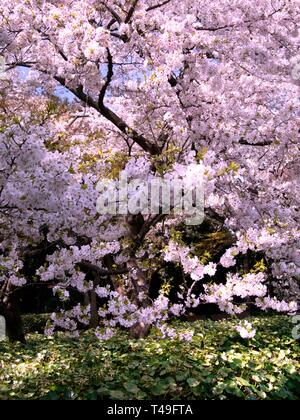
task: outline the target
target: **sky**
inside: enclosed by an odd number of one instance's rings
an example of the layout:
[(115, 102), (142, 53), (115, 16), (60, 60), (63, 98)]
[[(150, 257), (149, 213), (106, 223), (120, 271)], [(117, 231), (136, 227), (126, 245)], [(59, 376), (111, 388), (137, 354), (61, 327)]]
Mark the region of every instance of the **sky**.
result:
[[(55, 94), (60, 98), (63, 100), (67, 100), (67, 101), (71, 102), (74, 100), (75, 96), (67, 89), (62, 86), (58, 86), (55, 91)], [(30, 69), (23, 67), (19, 67), (18, 70), (19, 71), (21, 76), (25, 81), (28, 76), (30, 71)], [(43, 93), (43, 88), (41, 87), (42, 88), (38, 88), (37, 91), (39, 93)]]

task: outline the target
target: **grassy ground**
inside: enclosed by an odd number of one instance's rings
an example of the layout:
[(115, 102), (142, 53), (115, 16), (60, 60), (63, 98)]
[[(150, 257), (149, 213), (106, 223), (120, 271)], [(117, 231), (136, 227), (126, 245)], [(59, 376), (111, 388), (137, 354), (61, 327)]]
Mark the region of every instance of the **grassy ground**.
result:
[(18, 344), (0, 343), (0, 399), (132, 399), (270, 399), (300, 399), (300, 351), (299, 344), (292, 336), (293, 325), (289, 317), (269, 317), (251, 319), (258, 331), (256, 338), (250, 341), (242, 340), (235, 330), (236, 321), (198, 321), (192, 324), (177, 323), (176, 327), (181, 330), (190, 329), (195, 330), (195, 337), (191, 343), (164, 341), (160, 340), (153, 334), (145, 340), (132, 340), (123, 332), (109, 342), (99, 342), (92, 332), (84, 333), (80, 339), (71, 339), (60, 333), (51, 339), (38, 335), (28, 335), (28, 343), (24, 345)]

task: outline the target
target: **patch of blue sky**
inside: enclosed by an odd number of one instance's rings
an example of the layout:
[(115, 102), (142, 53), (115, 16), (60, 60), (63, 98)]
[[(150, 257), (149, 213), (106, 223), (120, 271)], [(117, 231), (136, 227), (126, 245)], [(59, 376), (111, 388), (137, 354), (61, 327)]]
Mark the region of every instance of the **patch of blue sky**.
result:
[[(68, 102), (72, 102), (75, 98), (75, 96), (67, 89), (62, 86), (57, 86), (54, 93), (58, 97), (63, 100), (67, 100)], [(26, 80), (29, 74), (30, 71), (31, 70), (25, 67), (19, 67), (18, 70), (21, 77), (21, 79)], [(44, 89), (42, 86), (36, 88), (36, 93), (41, 95), (44, 93)]]

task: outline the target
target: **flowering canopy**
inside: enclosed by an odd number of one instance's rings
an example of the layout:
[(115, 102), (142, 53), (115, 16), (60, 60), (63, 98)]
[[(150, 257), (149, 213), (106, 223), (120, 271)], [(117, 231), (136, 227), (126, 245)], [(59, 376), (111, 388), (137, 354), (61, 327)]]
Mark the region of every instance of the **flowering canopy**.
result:
[[(55, 282), (54, 292), (64, 301), (68, 301), (70, 291), (75, 289), (89, 298), (86, 302), (53, 317), (54, 324), (75, 332), (79, 323), (107, 326), (106, 331), (98, 330), (99, 338), (110, 337), (116, 324), (126, 327), (157, 325), (166, 337), (173, 334), (164, 324), (170, 314), (179, 316), (189, 307), (196, 307), (202, 303), (214, 303), (230, 314), (242, 313), (250, 300), (263, 310), (270, 309), (291, 313), (296, 312), (299, 295), (300, 258), (299, 201), (299, 39), (300, 2), (287, 0), (234, 1), (174, 0), (45, 0), (2, 0), (0, 10), (0, 54), (4, 57), (5, 72), (0, 74), (1, 102), (0, 157), (0, 283), (3, 295), (9, 290), (24, 286), (28, 280), (23, 274), (24, 258), (46, 253), (46, 263), (37, 269), (36, 276), (41, 282)], [(182, 221), (180, 217), (162, 215), (145, 218), (136, 216), (116, 217), (98, 214), (96, 208), (96, 185), (100, 179), (117, 177), (124, 171), (128, 178), (148, 178), (159, 175), (175, 176), (184, 166), (201, 161), (205, 168), (205, 208), (207, 217), (230, 231), (234, 242), (219, 261), (204, 261), (196, 255), (193, 248), (177, 241), (173, 234)], [(185, 276), (193, 282), (179, 294), (180, 302), (173, 305), (162, 292), (154, 302), (149, 299), (150, 277), (167, 262), (179, 264)], [(251, 252), (262, 253), (270, 271), (245, 269), (242, 274), (237, 268), (237, 260)], [(220, 284), (215, 277), (219, 266), (228, 269), (226, 284)], [(69, 104), (54, 98), (61, 86), (72, 100)], [(196, 285), (210, 277), (217, 281), (205, 286), (202, 294), (195, 294)], [(98, 303), (104, 298), (108, 303), (99, 310)]]

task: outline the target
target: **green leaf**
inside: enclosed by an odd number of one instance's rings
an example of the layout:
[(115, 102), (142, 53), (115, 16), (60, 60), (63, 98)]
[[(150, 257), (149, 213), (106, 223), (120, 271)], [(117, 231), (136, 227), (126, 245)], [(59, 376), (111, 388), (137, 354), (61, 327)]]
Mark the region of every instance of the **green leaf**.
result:
[(200, 385), (200, 381), (196, 380), (198, 379), (193, 378), (189, 378), (188, 380), (187, 378), (187, 382), (191, 388), (198, 387), (196, 386)]
[(250, 387), (251, 386), (250, 382), (241, 377), (237, 377), (236, 379), (239, 384), (246, 387)]
[(138, 394), (141, 390), (137, 387), (136, 383), (132, 382), (128, 382), (124, 384), (124, 387), (129, 393), (134, 394)]

